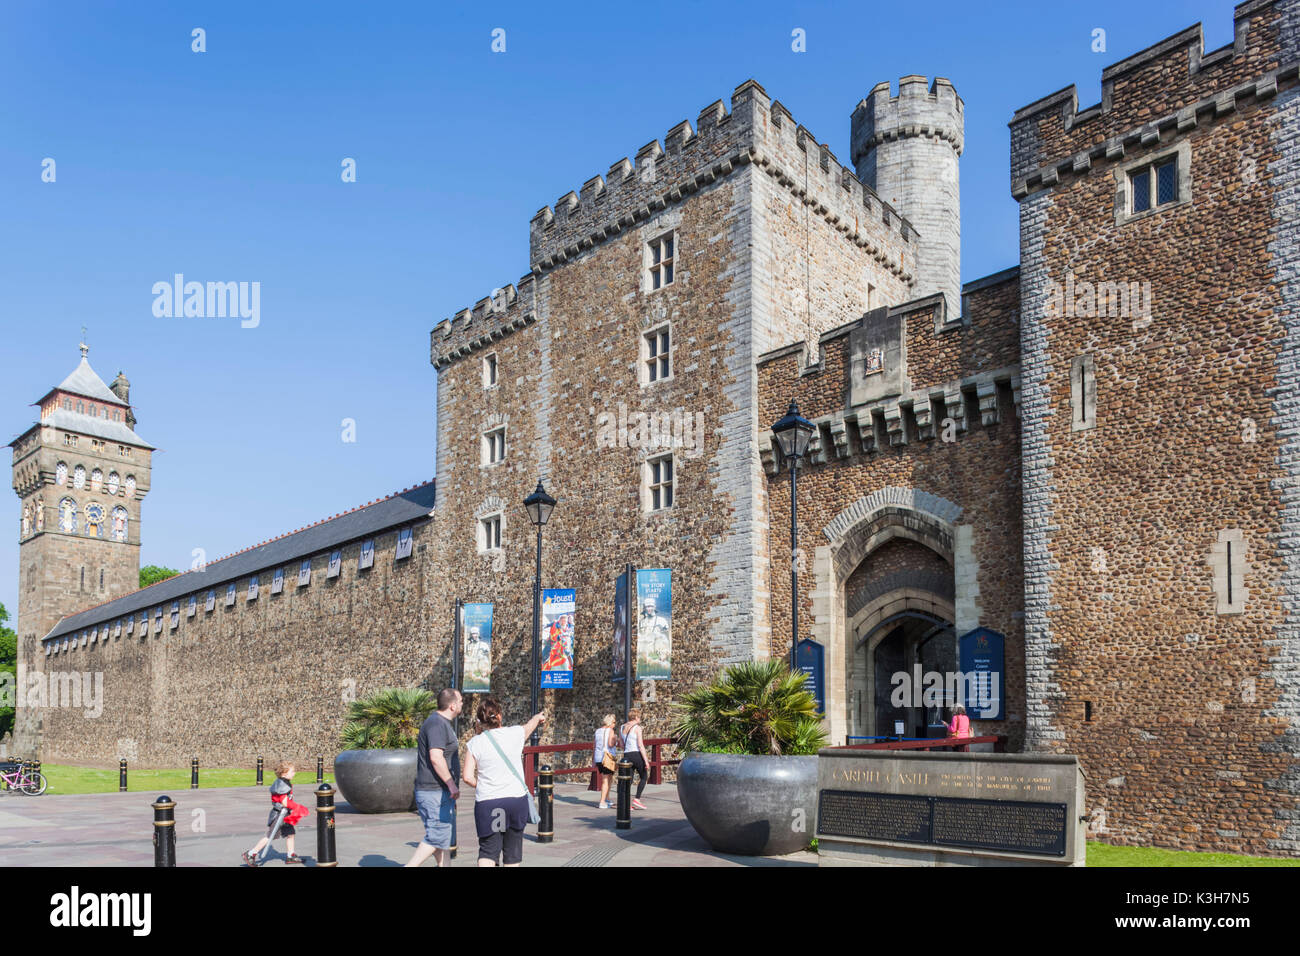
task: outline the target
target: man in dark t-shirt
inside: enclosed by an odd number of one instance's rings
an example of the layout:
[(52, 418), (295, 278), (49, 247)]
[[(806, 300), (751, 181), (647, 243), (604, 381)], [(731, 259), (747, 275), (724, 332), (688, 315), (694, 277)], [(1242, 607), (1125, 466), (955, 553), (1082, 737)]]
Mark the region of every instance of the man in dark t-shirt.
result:
[(407, 866), (419, 866), (431, 855), (435, 856), (438, 866), (445, 866), (449, 856), (456, 799), (459, 795), (460, 764), (458, 755), (459, 745), (453, 722), (462, 710), (462, 698), (458, 690), (447, 688), (438, 694), (438, 710), (427, 718), (422, 725), (417, 740), (417, 769), (414, 789), (417, 806), (426, 832)]

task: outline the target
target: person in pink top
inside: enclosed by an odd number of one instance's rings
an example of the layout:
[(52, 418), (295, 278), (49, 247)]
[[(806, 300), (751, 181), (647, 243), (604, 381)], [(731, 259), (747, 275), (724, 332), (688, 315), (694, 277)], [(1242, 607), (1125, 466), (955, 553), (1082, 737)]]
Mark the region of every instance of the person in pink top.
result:
[[(964, 706), (958, 704), (953, 711), (953, 718), (951, 723), (945, 723), (949, 736), (955, 738), (967, 738), (972, 737), (970, 719), (966, 714)], [(953, 749), (960, 752), (968, 752), (970, 746), (962, 745)]]

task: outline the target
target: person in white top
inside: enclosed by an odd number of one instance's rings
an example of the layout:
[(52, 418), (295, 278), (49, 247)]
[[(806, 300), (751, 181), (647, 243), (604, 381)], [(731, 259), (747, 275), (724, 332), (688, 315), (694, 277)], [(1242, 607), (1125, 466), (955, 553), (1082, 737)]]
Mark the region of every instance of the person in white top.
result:
[(616, 742), (614, 730), (616, 719), (614, 714), (606, 714), (600, 727), (596, 730), (594, 740), (594, 765), (600, 781), (600, 808), (605, 809), (611, 806), (608, 799), (614, 771), (604, 765), (604, 759), (607, 753), (616, 762), (617, 756), (614, 752)]
[(628, 720), (620, 730), (624, 743), (624, 759), (632, 763), (638, 777), (638, 784), (636, 794), (631, 803), (633, 808), (646, 809), (640, 798), (644, 791), (648, 776), (648, 768), (645, 758), (642, 732), (638, 710), (634, 708), (629, 711)]
[(519, 866), (522, 860), (523, 832), (529, 821), (528, 795), (522, 770), (522, 751), (525, 741), (546, 718), (542, 713), (535, 714), (525, 725), (503, 727), (503, 711), (500, 703), (490, 696), (480, 704), (476, 713), (477, 734), (466, 745), (466, 760), (462, 772), (462, 781), (475, 789), (475, 819), (479, 845), (478, 866), (483, 867), (498, 866), (498, 859), (506, 866)]

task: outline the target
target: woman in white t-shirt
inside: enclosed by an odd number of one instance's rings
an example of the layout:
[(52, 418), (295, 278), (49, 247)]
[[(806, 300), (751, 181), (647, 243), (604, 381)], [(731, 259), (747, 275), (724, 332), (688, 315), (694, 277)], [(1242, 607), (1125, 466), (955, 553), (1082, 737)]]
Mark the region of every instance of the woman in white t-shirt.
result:
[(475, 819), (479, 845), (478, 866), (497, 866), (499, 858), (505, 866), (518, 866), (522, 860), (523, 832), (529, 821), (528, 795), (522, 770), (522, 750), (526, 740), (546, 718), (544, 714), (536, 714), (525, 725), (504, 727), (502, 705), (495, 698), (485, 698), (476, 711), (477, 734), (467, 744), (462, 781), (475, 789)]
[(599, 777), (600, 800), (599, 808), (604, 809), (610, 808), (609, 793), (614, 771), (604, 766), (604, 759), (607, 753), (616, 761), (617, 757), (615, 751), (616, 737), (613, 729), (616, 721), (615, 715), (611, 713), (604, 716), (602, 724), (595, 732), (593, 749), (595, 770)]

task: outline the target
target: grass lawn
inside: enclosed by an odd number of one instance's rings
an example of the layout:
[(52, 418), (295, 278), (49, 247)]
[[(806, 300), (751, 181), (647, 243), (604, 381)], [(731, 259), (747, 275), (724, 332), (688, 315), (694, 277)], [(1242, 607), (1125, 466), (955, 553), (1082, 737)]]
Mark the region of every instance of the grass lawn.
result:
[(1171, 849), (1125, 846), (1114, 846), (1097, 842), (1088, 842), (1087, 847), (1087, 866), (1094, 867), (1300, 867), (1300, 859), (1264, 858), (1230, 854), (1169, 850)]
[[(99, 769), (66, 765), (44, 764), (40, 770), (48, 782), (47, 795), (118, 792), (119, 783), (118, 769)], [(181, 769), (138, 769), (131, 767), (128, 773), (128, 787), (131, 792), (145, 792), (155, 795), (188, 791), (190, 786), (190, 771), (188, 767)], [(211, 769), (201, 767), (199, 775), (200, 788), (255, 786), (256, 772), (252, 769)], [(294, 783), (300, 803), (304, 792), (316, 788), (314, 765), (296, 772)], [(269, 766), (264, 772), (264, 784), (269, 786), (276, 778)], [(324, 779), (333, 785), (333, 775), (326, 772)]]

